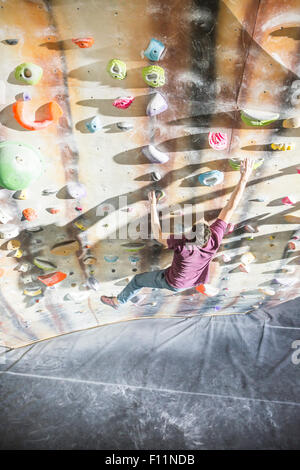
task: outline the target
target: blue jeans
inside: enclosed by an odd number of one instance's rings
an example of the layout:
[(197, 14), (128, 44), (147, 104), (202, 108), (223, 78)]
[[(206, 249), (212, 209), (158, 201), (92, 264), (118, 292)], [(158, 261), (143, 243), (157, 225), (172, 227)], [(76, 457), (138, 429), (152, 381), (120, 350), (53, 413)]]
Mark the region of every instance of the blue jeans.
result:
[(165, 278), (165, 269), (161, 270), (158, 270), (135, 275), (132, 279), (117, 297), (120, 304), (125, 303), (133, 297), (144, 287), (163, 289), (167, 289), (175, 292), (180, 291), (185, 289), (178, 289), (169, 285)]

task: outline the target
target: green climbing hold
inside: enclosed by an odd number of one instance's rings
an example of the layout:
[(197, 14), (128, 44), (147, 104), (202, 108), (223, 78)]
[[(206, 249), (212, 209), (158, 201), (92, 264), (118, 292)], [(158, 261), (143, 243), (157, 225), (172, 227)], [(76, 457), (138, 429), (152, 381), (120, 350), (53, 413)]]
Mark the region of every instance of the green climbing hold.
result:
[[(233, 170), (237, 170), (236, 171), (240, 169), (241, 160), (233, 158), (229, 160), (229, 164)], [(253, 168), (256, 169), (262, 165), (264, 160), (263, 158), (259, 158), (259, 159), (255, 161)]]
[(43, 69), (39, 66), (35, 64), (31, 63), (22, 63), (16, 68), (15, 73), (15, 78), (19, 81), (24, 84), (30, 85), (34, 85), (38, 83), (41, 78), (43, 73)]
[(164, 85), (165, 83), (165, 73), (163, 68), (159, 66), (153, 65), (151, 66), (143, 67), (142, 74), (144, 80), (147, 84), (148, 85), (152, 87), (160, 87)]
[(262, 111), (253, 110), (249, 109), (244, 109), (246, 110), (241, 111), (241, 118), (246, 125), (251, 126), (265, 126), (279, 119), (279, 115), (278, 113), (274, 113)]
[(28, 186), (40, 176), (43, 168), (42, 157), (38, 150), (30, 145), (12, 141), (0, 142), (0, 186), (12, 190), (19, 190), (27, 188)]
[(108, 62), (107, 67), (107, 71), (111, 76), (111, 77), (119, 80), (123, 80), (126, 76), (126, 63), (118, 59), (113, 59)]

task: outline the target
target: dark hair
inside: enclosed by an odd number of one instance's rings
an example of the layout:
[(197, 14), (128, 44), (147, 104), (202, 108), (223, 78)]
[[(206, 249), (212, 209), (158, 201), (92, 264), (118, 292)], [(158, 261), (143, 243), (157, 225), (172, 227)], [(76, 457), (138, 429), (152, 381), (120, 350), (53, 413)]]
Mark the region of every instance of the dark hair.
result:
[(208, 241), (211, 235), (211, 233), (210, 226), (206, 223), (202, 223), (201, 221), (200, 223), (194, 224), (192, 228), (192, 232), (195, 233), (195, 237), (190, 241), (194, 243), (198, 246), (205, 246)]

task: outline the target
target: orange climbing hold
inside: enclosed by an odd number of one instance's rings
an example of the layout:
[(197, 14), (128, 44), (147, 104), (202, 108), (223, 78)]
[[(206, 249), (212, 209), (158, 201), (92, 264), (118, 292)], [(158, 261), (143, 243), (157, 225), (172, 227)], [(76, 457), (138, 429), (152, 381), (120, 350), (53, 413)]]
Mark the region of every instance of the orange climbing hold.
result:
[(64, 280), (67, 276), (65, 273), (61, 272), (55, 272), (49, 274), (38, 276), (37, 280), (38, 279), (39, 280), (47, 286), (52, 286)]
[(35, 210), (31, 208), (26, 208), (28, 209), (24, 209), (22, 213), (25, 219), (29, 220), (27, 221), (32, 221), (36, 219), (37, 219), (37, 214)]
[(90, 48), (94, 44), (94, 40), (93, 37), (88, 37), (84, 38), (73, 38), (72, 41), (75, 44), (79, 47), (82, 48)]
[(57, 123), (59, 119), (63, 114), (61, 107), (54, 101), (49, 102), (43, 107), (43, 111), (44, 111), (47, 118), (43, 120), (39, 121), (33, 120), (28, 116), (28, 103), (25, 101), (18, 101), (13, 104), (13, 110), (14, 116), (17, 122), (24, 128), (28, 130), (38, 130), (43, 129), (47, 127), (53, 123)]

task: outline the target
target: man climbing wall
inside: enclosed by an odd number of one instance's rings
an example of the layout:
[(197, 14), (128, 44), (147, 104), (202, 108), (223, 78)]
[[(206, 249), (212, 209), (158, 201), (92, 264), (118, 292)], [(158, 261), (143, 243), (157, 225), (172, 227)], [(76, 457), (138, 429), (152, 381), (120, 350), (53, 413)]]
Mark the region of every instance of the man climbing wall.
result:
[(174, 250), (173, 260), (171, 266), (166, 269), (158, 270), (135, 275), (132, 279), (117, 297), (112, 297), (102, 296), (101, 301), (105, 304), (117, 309), (129, 300), (139, 292), (141, 288), (146, 287), (171, 290), (176, 292), (207, 283), (209, 276), (209, 266), (214, 256), (219, 248), (228, 224), (240, 201), (253, 168), (254, 161), (248, 157), (241, 163), (240, 170), (240, 179), (227, 204), (221, 211), (216, 221), (209, 226), (206, 222), (199, 222), (195, 227), (195, 236), (190, 240), (184, 235), (179, 239), (175, 239), (174, 235), (171, 235), (166, 239), (162, 232), (157, 210), (155, 190), (149, 193), (149, 197), (151, 212), (151, 222), (152, 230), (155, 239), (167, 248)]

